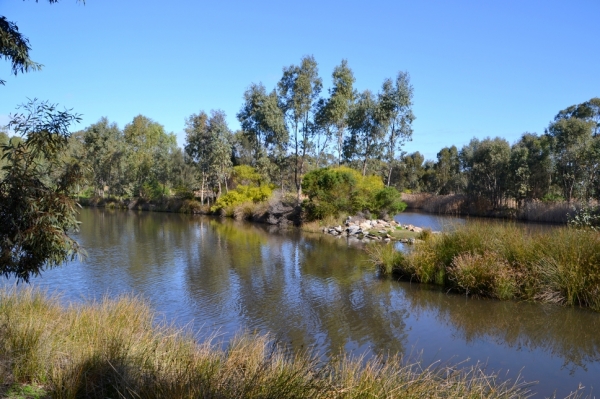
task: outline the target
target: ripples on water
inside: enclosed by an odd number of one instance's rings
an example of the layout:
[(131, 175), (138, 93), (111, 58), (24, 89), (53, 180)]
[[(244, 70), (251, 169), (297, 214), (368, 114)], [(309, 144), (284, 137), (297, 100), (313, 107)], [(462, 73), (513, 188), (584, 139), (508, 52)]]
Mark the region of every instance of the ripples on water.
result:
[[(600, 377), (600, 315), (591, 311), (536, 304), (467, 299), (463, 296), (449, 295), (438, 289), (378, 277), (366, 261), (364, 251), (342, 239), (319, 235), (303, 235), (296, 231), (282, 232), (263, 226), (185, 215), (85, 209), (81, 213), (82, 226), (78, 238), (90, 255), (84, 263), (74, 262), (50, 271), (33, 280), (33, 285), (62, 293), (65, 301), (80, 301), (134, 292), (143, 296), (167, 321), (193, 328), (201, 340), (217, 332), (225, 344), (242, 329), (272, 334), (291, 349), (311, 349), (326, 357), (343, 353), (362, 355), (401, 353), (432, 363), (439, 360), (455, 363), (470, 359), (466, 364), (484, 362), (490, 370), (501, 370), (513, 378), (520, 372), (528, 381), (539, 380), (538, 392), (549, 395), (555, 390), (563, 396), (582, 383), (588, 387), (597, 385)], [(403, 223), (439, 229), (450, 220), (429, 215), (404, 213), (395, 218)]]

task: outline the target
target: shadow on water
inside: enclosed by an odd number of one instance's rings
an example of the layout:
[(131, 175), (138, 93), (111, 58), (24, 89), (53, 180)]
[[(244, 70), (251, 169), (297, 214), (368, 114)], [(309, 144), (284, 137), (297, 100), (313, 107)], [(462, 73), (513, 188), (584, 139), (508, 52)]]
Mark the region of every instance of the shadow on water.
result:
[(557, 388), (559, 396), (567, 394), (581, 382), (588, 387), (595, 384), (600, 372), (600, 315), (591, 311), (527, 303), (475, 300), (414, 284), (378, 278), (360, 247), (328, 236), (303, 234), (296, 230), (282, 231), (265, 226), (199, 216), (93, 209), (83, 209), (79, 239), (90, 255), (84, 263), (74, 262), (46, 272), (31, 284), (62, 292), (66, 301), (80, 301), (133, 292), (144, 296), (158, 312), (171, 321), (197, 330), (200, 340), (217, 333), (225, 344), (242, 329), (272, 334), (292, 349), (312, 349), (325, 358), (343, 352), (358, 355), (397, 353), (421, 354), (426, 362), (445, 360), (484, 362), (493, 370), (510, 370), (512, 378), (522, 369), (524, 379), (541, 381), (536, 390), (548, 396)]

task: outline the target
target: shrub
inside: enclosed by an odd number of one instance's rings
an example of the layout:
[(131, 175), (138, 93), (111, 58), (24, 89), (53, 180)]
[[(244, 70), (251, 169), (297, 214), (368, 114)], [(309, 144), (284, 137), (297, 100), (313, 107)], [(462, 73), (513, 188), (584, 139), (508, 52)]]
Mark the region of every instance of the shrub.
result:
[(309, 198), (302, 203), (308, 220), (322, 219), (330, 216), (337, 217), (340, 213), (355, 214), (362, 211), (376, 213), (397, 213), (402, 211), (406, 208), (406, 204), (402, 202), (400, 193), (393, 188), (384, 186), (380, 176), (363, 176), (357, 171), (347, 167), (340, 167), (336, 168), (324, 168), (311, 171), (304, 176), (302, 185), (303, 191)]
[(375, 201), (377, 209), (380, 213), (383, 212), (390, 214), (396, 214), (402, 212), (407, 208), (407, 204), (401, 200), (401, 194), (395, 188), (391, 187), (386, 187), (378, 191), (375, 195)]
[(233, 216), (234, 207), (246, 202), (252, 202), (256, 203), (268, 200), (273, 191), (273, 187), (265, 185), (258, 187), (253, 187), (242, 185), (238, 185), (235, 190), (231, 190), (226, 194), (221, 196), (210, 209), (212, 213), (224, 212), (229, 216)]

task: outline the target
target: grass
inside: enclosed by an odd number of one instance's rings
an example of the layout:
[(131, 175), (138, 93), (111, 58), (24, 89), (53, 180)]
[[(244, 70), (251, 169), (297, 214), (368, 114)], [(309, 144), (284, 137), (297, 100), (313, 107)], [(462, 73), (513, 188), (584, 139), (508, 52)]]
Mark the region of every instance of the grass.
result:
[[(68, 307), (60, 306), (59, 299), (31, 289), (0, 291), (0, 385), (11, 388), (11, 397), (98, 398), (346, 398), (455, 398), (524, 398), (530, 396), (529, 384), (501, 380), (497, 375), (485, 373), (480, 367), (461, 368), (444, 366), (424, 367), (419, 363), (405, 364), (400, 356), (381, 357), (370, 360), (342, 358), (324, 364), (307, 353), (290, 354), (267, 337), (245, 334), (239, 336), (224, 349), (212, 341), (198, 343), (191, 333), (155, 322), (153, 313), (145, 302), (134, 296)], [(44, 388), (31, 394), (25, 392), (27, 386)]]
[(328, 216), (323, 219), (306, 222), (303, 222), (300, 227), (302, 231), (313, 233), (321, 233), (323, 228), (327, 227), (336, 226), (344, 226), (347, 215), (342, 215), (337, 217), (333, 216)]
[[(415, 281), (442, 285), (454, 290), (472, 295), (506, 299), (521, 299), (581, 306), (600, 311), (600, 234), (593, 231), (562, 227), (543, 232), (531, 232), (512, 224), (473, 222), (441, 234), (429, 234), (404, 256), (399, 258), (391, 268), (392, 274)], [(381, 265), (382, 269), (389, 270), (388, 260), (373, 254), (373, 262)]]

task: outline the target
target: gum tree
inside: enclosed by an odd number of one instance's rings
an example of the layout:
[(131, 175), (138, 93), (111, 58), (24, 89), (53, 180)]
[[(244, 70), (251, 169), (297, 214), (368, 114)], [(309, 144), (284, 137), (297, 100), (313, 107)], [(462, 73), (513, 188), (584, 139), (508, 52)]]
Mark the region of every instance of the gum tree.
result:
[(310, 126), (313, 122), (313, 111), (322, 87), (322, 82), (318, 74), (317, 63), (313, 56), (304, 56), (299, 66), (293, 65), (283, 69), (283, 76), (278, 84), (279, 103), (284, 113), (288, 131), (290, 135), (290, 145), (292, 152), (292, 166), (294, 173), (294, 182), (299, 200), (302, 193), (302, 180), (305, 170), (308, 153), (311, 146), (315, 130)]
[(412, 123), (415, 119), (412, 109), (413, 86), (410, 83), (410, 75), (406, 72), (399, 72), (395, 80), (387, 79), (383, 83), (381, 92), (378, 96), (378, 114), (379, 122), (386, 131), (386, 140), (384, 153), (384, 157), (387, 162), (387, 186), (390, 186), (392, 171), (397, 161), (397, 154), (401, 152), (402, 147), (405, 142), (411, 140), (413, 131), (412, 128)]
[(55, 104), (33, 100), (19, 107), (20, 112), (12, 116), (8, 126), (21, 140), (11, 140), (2, 146), (4, 164), (0, 181), (0, 273), (6, 277), (13, 276), (22, 281), (28, 281), (30, 277), (39, 275), (43, 270), (59, 265), (65, 261), (74, 259), (81, 251), (79, 244), (69, 235), (78, 229), (78, 222), (76, 218), (78, 205), (74, 199), (83, 177), (82, 170), (75, 160), (65, 160), (62, 155), (67, 149), (70, 134), (69, 125), (80, 122), (80, 117), (69, 110), (59, 111)]

